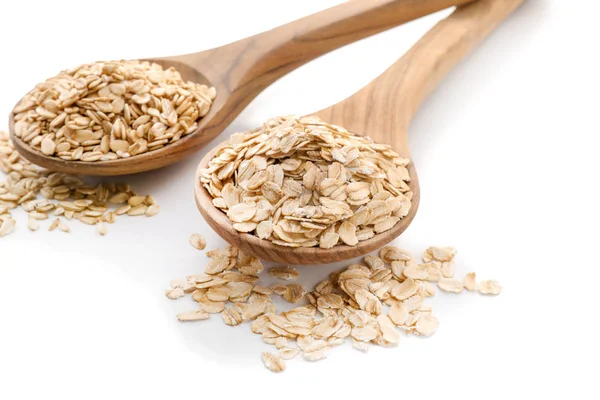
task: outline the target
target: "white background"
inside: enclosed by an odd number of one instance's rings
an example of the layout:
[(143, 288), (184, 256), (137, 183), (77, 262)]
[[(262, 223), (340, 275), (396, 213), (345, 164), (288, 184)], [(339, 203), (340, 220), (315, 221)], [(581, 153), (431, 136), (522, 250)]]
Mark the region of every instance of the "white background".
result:
[[(159, 399), (255, 396), (263, 392), (274, 398), (375, 398), (379, 396), (428, 398), (501, 399), (553, 395), (572, 398), (598, 398), (597, 378), (599, 350), (597, 333), (598, 301), (593, 292), (600, 282), (598, 173), (600, 64), (598, 60), (599, 4), (594, 1), (530, 0), (471, 56), (455, 70), (424, 105), (410, 129), (410, 144), (421, 181), (422, 201), (415, 221), (395, 243), (418, 254), (431, 244), (457, 246), (457, 275), (475, 270), (480, 278), (497, 278), (505, 288), (499, 297), (439, 294), (431, 301), (442, 325), (431, 339), (405, 338), (397, 348), (373, 348), (366, 356), (348, 346), (335, 348), (328, 359), (313, 364), (295, 358), (283, 374), (275, 375), (263, 368), (259, 354), (269, 348), (246, 326), (227, 328), (218, 316), (203, 322), (184, 324), (176, 322), (175, 314), (195, 307), (189, 297), (173, 303), (162, 294), (171, 279), (202, 271), (206, 256), (187, 245), (188, 236), (196, 231), (205, 235), (210, 249), (224, 244), (198, 214), (192, 197), (194, 169), (206, 150), (179, 164), (158, 171), (123, 178), (140, 193), (154, 194), (163, 210), (156, 218), (120, 218), (103, 238), (91, 227), (71, 221), (71, 233), (39, 231), (28, 232), (24, 212), (16, 212), (17, 231), (0, 241), (0, 399)], [(337, 0), (269, 1), (126, 1), (72, 2), (55, 0), (47, 2), (4, 1), (0, 3), (0, 114), (7, 115), (16, 101), (36, 83), (64, 69), (94, 60), (176, 55), (211, 48), (263, 31), (336, 4)], [(240, 130), (253, 128), (270, 116), (292, 113), (305, 114), (341, 100), (380, 74), (445, 13), (440, 13), (338, 50), (289, 74), (260, 95), (213, 144)], [(311, 286), (340, 265), (301, 268), (301, 282)]]

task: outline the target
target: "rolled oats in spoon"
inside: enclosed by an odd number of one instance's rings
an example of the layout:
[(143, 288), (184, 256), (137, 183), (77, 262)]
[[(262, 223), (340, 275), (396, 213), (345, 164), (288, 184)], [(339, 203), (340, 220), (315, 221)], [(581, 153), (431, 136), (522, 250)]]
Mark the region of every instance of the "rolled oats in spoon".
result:
[(411, 180), (407, 168), (410, 160), (401, 157), (387, 145), (375, 143), (367, 137), (355, 135), (342, 127), (329, 124), (316, 117), (287, 116), (269, 119), (260, 129), (234, 134), (226, 145), (219, 150), (201, 173), (201, 182), (213, 198), (213, 205), (227, 214), (237, 231), (249, 233), (282, 246), (331, 248), (339, 244), (353, 246), (391, 228), (407, 214), (411, 206), (412, 193), (407, 183)]
[(164, 69), (161, 65), (144, 61), (112, 61), (86, 64), (70, 70), (66, 70), (38, 85), (26, 95), (13, 110), (15, 136), (47, 156), (59, 158), (66, 161), (104, 161), (130, 157), (163, 147), (196, 130), (198, 121), (207, 114), (216, 95), (215, 89), (202, 84), (184, 81), (179, 72), (172, 68)]

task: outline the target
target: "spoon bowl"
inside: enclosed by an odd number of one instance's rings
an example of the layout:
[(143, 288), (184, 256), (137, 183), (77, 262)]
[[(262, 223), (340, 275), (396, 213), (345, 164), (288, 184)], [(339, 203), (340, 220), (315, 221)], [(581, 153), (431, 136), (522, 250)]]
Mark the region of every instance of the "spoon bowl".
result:
[(9, 126), (11, 137), (18, 152), (31, 162), (54, 171), (86, 175), (120, 175), (136, 173), (160, 168), (179, 161), (195, 153), (223, 131), (240, 112), (264, 89), (279, 78), (316, 57), (348, 44), (412, 20), (455, 5), (468, 3), (474, 0), (357, 0), (342, 4), (257, 35), (220, 47), (197, 53), (171, 57), (146, 59), (166, 67), (176, 67), (184, 79), (216, 87), (217, 96), (208, 114), (199, 121), (197, 130), (161, 148), (131, 157), (113, 160), (88, 162), (80, 161), (68, 161), (44, 155), (14, 135), (14, 119), (11, 111)]
[(233, 227), (233, 222), (220, 210), (212, 204), (212, 197), (204, 187), (199, 184), (201, 175), (200, 171), (208, 166), (209, 162), (214, 156), (220, 146), (207, 153), (198, 166), (195, 178), (195, 198), (198, 208), (206, 222), (227, 242), (254, 256), (262, 259), (292, 264), (320, 264), (346, 260), (364, 255), (382, 247), (400, 235), (409, 225), (415, 216), (419, 203), (420, 193), (416, 171), (412, 163), (407, 167), (411, 177), (410, 187), (414, 194), (411, 208), (408, 215), (399, 221), (392, 229), (377, 235), (370, 239), (360, 242), (357, 246), (339, 245), (329, 249), (313, 248), (290, 248), (274, 244), (270, 241), (261, 239), (254, 235), (236, 231)]
[[(353, 133), (370, 137), (377, 143), (389, 144), (396, 153), (405, 158), (411, 159), (408, 143), (408, 126), (423, 101), (459, 61), (480, 43), (496, 26), (516, 9), (525, 0), (480, 0), (474, 3), (460, 7), (448, 17), (437, 24), (403, 56), (381, 75), (349, 98), (314, 114), (326, 122), (343, 127)], [(355, 246), (339, 245), (329, 249), (313, 248), (291, 248), (278, 245), (248, 233), (240, 233), (233, 228), (233, 222), (220, 210), (213, 205), (211, 195), (200, 183), (201, 172), (225, 142), (206, 154), (199, 165), (195, 179), (195, 197), (198, 208), (206, 221), (223, 239), (247, 253), (262, 259), (291, 264), (322, 264), (346, 260), (369, 253), (389, 243), (406, 230), (415, 217), (420, 201), (420, 188), (416, 169), (413, 161), (407, 166), (411, 179), (409, 186), (413, 194), (410, 212), (391, 229), (359, 243)]]

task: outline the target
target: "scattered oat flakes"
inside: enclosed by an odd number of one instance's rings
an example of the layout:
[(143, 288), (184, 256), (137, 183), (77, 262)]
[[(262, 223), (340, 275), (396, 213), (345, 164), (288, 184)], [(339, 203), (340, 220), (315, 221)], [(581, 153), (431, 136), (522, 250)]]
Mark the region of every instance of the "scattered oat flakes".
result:
[(52, 231), (58, 227), (60, 223), (60, 219), (58, 218), (56, 218), (49, 227), (48, 231)]
[(101, 223), (97, 223), (97, 230), (99, 234), (103, 236), (107, 234), (107, 229), (105, 224), (100, 222)]
[(67, 233), (70, 232), (70, 228), (69, 227), (65, 222), (61, 220), (59, 223), (58, 228), (60, 230), (63, 232)]
[(368, 342), (374, 340), (379, 336), (379, 332), (377, 327), (375, 323), (364, 326), (355, 326), (351, 331), (351, 335), (355, 340)]
[(287, 266), (283, 266), (279, 267), (273, 267), (268, 270), (268, 274), (279, 279), (286, 280), (295, 280), (299, 275), (297, 270), (291, 267)]
[(359, 341), (354, 339), (353, 338), (352, 343), (353, 348), (366, 353), (369, 349), (369, 347), (368, 343), (361, 341)]
[(400, 283), (392, 287), (390, 292), (391, 296), (400, 301), (407, 299), (415, 294), (419, 289), (419, 282), (414, 280), (413, 278), (408, 278)]
[(280, 357), (285, 360), (289, 360), (295, 357), (299, 354), (300, 350), (296, 348), (285, 347), (280, 349), (279, 354)]
[(272, 290), (266, 287), (258, 286), (254, 286), (252, 290), (257, 293), (262, 294), (269, 295), (273, 293)]
[(400, 335), (394, 324), (388, 315), (378, 315), (377, 319), (381, 333), (383, 339), (389, 343), (393, 344), (397, 344), (400, 339)]
[(398, 326), (404, 325), (408, 318), (409, 313), (405, 306), (401, 303), (396, 303), (391, 306), (388, 315), (393, 323)]
[(227, 301), (231, 297), (233, 292), (233, 287), (225, 285), (215, 286), (208, 288), (206, 295), (209, 300), (217, 302), (222, 301)]
[(267, 352), (262, 352), (262, 360), (266, 368), (273, 372), (281, 372), (285, 370), (285, 364), (284, 360), (280, 357), (271, 353)]
[[(95, 225), (103, 222), (110, 223), (115, 222), (115, 216), (126, 214), (132, 206), (127, 205), (128, 209), (123, 212), (111, 211), (110, 206), (110, 200), (116, 197), (118, 201), (126, 202), (130, 199), (135, 198), (134, 204), (142, 200), (136, 207), (151, 207), (156, 201), (150, 196), (137, 196), (127, 184), (102, 183), (94, 186), (86, 185), (81, 177), (74, 175), (53, 172), (41, 169), (20, 156), (9, 137), (8, 133), (0, 131), (0, 170), (6, 174), (5, 180), (0, 182), (0, 214), (5, 218), (10, 217), (9, 210), (20, 207), (28, 213), (28, 228), (33, 231), (39, 228), (39, 221), (48, 219), (51, 212), (55, 217), (62, 216), (66, 219), (76, 219), (86, 224)], [(69, 231), (61, 218), (58, 228), (64, 231)], [(5, 229), (10, 231), (9, 226), (14, 223), (9, 222)], [(5, 220), (0, 218), (1, 222)]]
[(210, 314), (205, 312), (201, 310), (198, 310), (189, 312), (182, 313), (177, 315), (177, 319), (180, 321), (184, 322), (189, 321), (195, 321), (208, 319), (210, 316)]
[(16, 224), (15, 220), (9, 217), (5, 219), (1, 220), (0, 229), (0, 237), (2, 237), (7, 235), (12, 232)]
[(146, 216), (150, 217), (154, 216), (158, 214), (160, 210), (160, 206), (158, 204), (149, 205), (145, 213)]
[(470, 272), (465, 275), (464, 281), (463, 279), (464, 287), (465, 289), (469, 291), (473, 291), (477, 289), (476, 280), (476, 273), (474, 272)]
[(32, 231), (36, 231), (38, 230), (40, 225), (39, 224), (38, 220), (30, 216), (28, 219), (28, 229)]
[(305, 295), (306, 291), (302, 285), (298, 284), (287, 284), (285, 291), (281, 294), (283, 298), (287, 301), (291, 303), (295, 303), (299, 301)]
[(275, 347), (278, 349), (282, 349), (287, 347), (287, 340), (285, 337), (281, 336), (281, 337), (276, 338), (275, 343)]
[(170, 299), (177, 299), (183, 297), (185, 294), (184, 290), (181, 288), (168, 288), (166, 292), (166, 296)]
[(221, 315), (225, 324), (230, 326), (234, 326), (239, 325), (242, 321), (242, 317), (240, 313), (237, 309), (233, 308), (225, 308), (221, 313)]
[(425, 252), (423, 256), (423, 262), (429, 262), (433, 260), (443, 262), (447, 262), (452, 260), (456, 254), (456, 250), (452, 247), (439, 247), (433, 246), (428, 248)]
[[(453, 260), (439, 261), (432, 257), (446, 259), (455, 251), (443, 250), (438, 253), (430, 249), (432, 259), (425, 264), (417, 264), (409, 253), (394, 246), (382, 248), (378, 257), (369, 255), (359, 264), (350, 265), (345, 270), (333, 273), (307, 293), (300, 284), (272, 285), (268, 288), (258, 285), (263, 268), (261, 262), (232, 246), (226, 248), (205, 252), (211, 260), (205, 268), (205, 273), (173, 281), (166, 293), (167, 297), (175, 299), (190, 293), (192, 299), (199, 303), (200, 310), (178, 315), (179, 320), (190, 321), (208, 318), (210, 313), (220, 313), (225, 324), (236, 326), (248, 321), (252, 332), (261, 336), (263, 342), (275, 346), (279, 355), (263, 352), (263, 362), (272, 371), (282, 371), (285, 367), (284, 361), (302, 353), (304, 360), (313, 361), (324, 359), (334, 347), (351, 340), (354, 348), (366, 352), (370, 345), (390, 346), (399, 342), (401, 335), (432, 336), (440, 325), (430, 305), (424, 304), (427, 298), (435, 295), (435, 287), (431, 280), (434, 270), (441, 274), (434, 279), (443, 291), (462, 291), (463, 283), (455, 279), (442, 277), (443, 265)], [(290, 302), (305, 297), (309, 303), (278, 313), (271, 299), (272, 294), (280, 295)], [(494, 280), (480, 283), (482, 293), (498, 291), (500, 287)], [(288, 267), (275, 268), (277, 275)]]
[(304, 359), (308, 361), (316, 361), (321, 360), (327, 357), (328, 353), (329, 347), (326, 347), (321, 349), (309, 352), (304, 352), (303, 355)]
[(428, 278), (430, 274), (428, 269), (425, 264), (411, 264), (406, 266), (403, 270), (403, 275), (408, 278), (424, 280)]
[(206, 246), (206, 241), (202, 235), (195, 233), (197, 234), (192, 234), (189, 238), (189, 243), (195, 248), (199, 250), (204, 250)]
[(406, 262), (412, 260), (411, 255), (406, 251), (395, 246), (385, 246), (379, 250), (379, 257), (386, 263), (391, 263), (395, 261), (399, 261)]
[(502, 288), (498, 282), (494, 280), (486, 280), (488, 281), (483, 281), (479, 283), (478, 287), (478, 291), (482, 294), (497, 295), (501, 293)]
[(44, 220), (48, 218), (47, 214), (46, 214), (42, 212), (30, 212), (28, 216), (37, 220)]
[[(205, 293), (196, 301), (198, 301), (200, 309), (208, 313), (214, 314), (221, 313), (225, 308), (225, 302), (219, 301), (213, 301), (208, 298)], [(224, 321), (227, 317), (224, 317)]]
[(447, 262), (443, 262), (441, 268), (441, 274), (446, 278), (452, 278), (454, 277), (455, 269), (455, 265), (453, 261), (449, 261)]
[(439, 325), (439, 321), (435, 316), (431, 315), (425, 315), (420, 317), (416, 323), (416, 331), (420, 334), (426, 336), (430, 336), (435, 332)]
[(437, 282), (439, 288), (444, 291), (454, 293), (461, 293), (463, 289), (463, 283), (460, 281), (456, 279), (450, 278), (442, 278)]

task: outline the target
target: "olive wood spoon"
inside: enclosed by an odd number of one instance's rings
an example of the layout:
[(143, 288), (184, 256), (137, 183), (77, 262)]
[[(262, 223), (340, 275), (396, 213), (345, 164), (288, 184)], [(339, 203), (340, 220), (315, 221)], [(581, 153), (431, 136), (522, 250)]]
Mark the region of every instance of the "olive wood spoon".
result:
[[(459, 61), (478, 45), (492, 30), (515, 10), (525, 0), (480, 0), (474, 3), (460, 7), (448, 17), (437, 24), (401, 58), (379, 77), (352, 96), (330, 107), (314, 113), (327, 122), (342, 126), (354, 133), (368, 135), (376, 142), (388, 144), (403, 157), (410, 158), (407, 133), (409, 124), (422, 102)], [(247, 253), (263, 259), (292, 264), (318, 264), (335, 262), (350, 259), (377, 250), (397, 237), (407, 228), (413, 219), (419, 206), (420, 190), (415, 167), (412, 162), (408, 167), (412, 179), (409, 185), (413, 193), (412, 206), (408, 215), (397, 223), (391, 230), (376, 235), (371, 239), (360, 242), (355, 246), (339, 245), (330, 249), (312, 248), (293, 248), (281, 246), (247, 233), (237, 232), (226, 215), (214, 206), (210, 195), (200, 183), (200, 170), (206, 167), (219, 147), (205, 155), (199, 166), (195, 182), (195, 194), (198, 207), (206, 221), (223, 239)]]
[(91, 175), (123, 175), (156, 169), (179, 161), (202, 148), (223, 131), (231, 122), (261, 91), (287, 73), (317, 57), (345, 45), (415, 19), (452, 6), (468, 3), (474, 0), (356, 0), (347, 2), (263, 33), (220, 47), (197, 53), (171, 57), (147, 59), (167, 67), (174, 67), (180, 71), (184, 79), (206, 84), (216, 88), (217, 96), (208, 114), (200, 120), (196, 131), (162, 148), (132, 157), (114, 160), (89, 162), (63, 160), (59, 158), (46, 156), (15, 136), (13, 126), (13, 114), (9, 115), (11, 137), (19, 153), (32, 162), (54, 171)]

